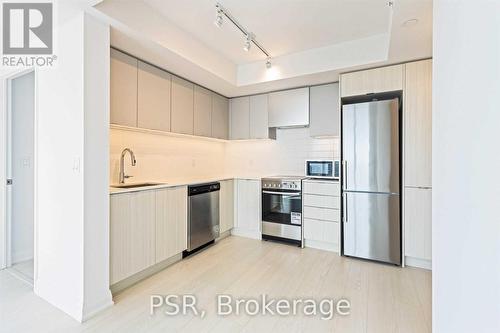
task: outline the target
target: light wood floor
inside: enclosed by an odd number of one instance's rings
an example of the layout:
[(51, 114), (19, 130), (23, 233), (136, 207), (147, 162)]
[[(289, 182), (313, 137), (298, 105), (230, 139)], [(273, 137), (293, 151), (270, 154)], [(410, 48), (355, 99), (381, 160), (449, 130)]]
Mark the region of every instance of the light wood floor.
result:
[[(128, 289), (115, 297), (116, 305), (81, 325), (34, 295), (29, 286), (4, 271), (0, 271), (0, 331), (5, 332), (235, 332), (375, 332), (431, 332), (431, 272), (423, 270), (410, 268), (400, 268), (340, 257), (334, 253), (310, 249), (303, 249), (275, 243), (252, 240), (233, 236), (225, 239), (204, 251), (180, 262)], [(335, 299), (346, 298), (351, 302), (351, 315), (344, 317), (336, 316), (327, 322), (317, 317), (240, 316), (218, 317), (215, 312), (217, 294), (230, 294), (234, 297), (260, 297), (264, 292), (271, 298), (284, 297), (288, 299), (302, 297), (320, 300), (326, 297)], [(197, 296), (199, 308), (206, 310), (207, 314), (203, 319), (191, 315), (168, 317), (160, 311), (151, 316), (149, 304), (151, 294), (167, 295), (172, 294), (192, 294)]]

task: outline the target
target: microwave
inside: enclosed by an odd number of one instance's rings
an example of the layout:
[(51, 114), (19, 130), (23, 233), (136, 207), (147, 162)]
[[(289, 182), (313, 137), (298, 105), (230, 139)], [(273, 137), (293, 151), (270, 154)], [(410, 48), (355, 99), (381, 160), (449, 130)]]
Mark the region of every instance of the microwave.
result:
[(307, 177), (316, 178), (333, 179), (338, 180), (340, 177), (340, 160), (306, 160), (305, 167), (305, 172)]

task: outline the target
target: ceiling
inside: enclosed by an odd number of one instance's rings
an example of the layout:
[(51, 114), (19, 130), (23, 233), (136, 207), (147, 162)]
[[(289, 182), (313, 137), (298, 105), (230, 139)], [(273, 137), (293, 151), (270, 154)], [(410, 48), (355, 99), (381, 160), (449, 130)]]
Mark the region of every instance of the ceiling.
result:
[[(254, 45), (248, 53), (243, 50), (244, 36), (226, 19), (221, 29), (214, 25), (216, 0), (104, 0), (95, 7), (98, 13), (112, 25), (111, 43), (115, 46), (177, 74), (227, 96), (235, 96), (291, 87), (335, 81), (341, 72), (424, 58), (432, 56), (432, 0), (396, 0), (391, 8), (386, 0), (220, 0), (221, 5), (228, 11), (248, 30), (254, 33), (257, 40), (271, 53), (273, 65), (269, 71), (265, 66), (265, 57)], [(418, 19), (418, 24), (410, 26), (403, 25), (408, 19)]]
[[(250, 1), (232, 0), (221, 0), (218, 2), (247, 29), (255, 34), (258, 41), (274, 56), (279, 56), (347, 41), (385, 33), (388, 32), (390, 11), (385, 0), (362, 1), (358, 0), (311, 0), (307, 1), (289, 0), (254, 0)], [(255, 48), (248, 53), (243, 50), (244, 37), (235, 26), (226, 20), (221, 29), (214, 25), (216, 0), (142, 0), (149, 6), (182, 29), (210, 47), (219, 52), (236, 64), (246, 63), (263, 59), (264, 55)]]

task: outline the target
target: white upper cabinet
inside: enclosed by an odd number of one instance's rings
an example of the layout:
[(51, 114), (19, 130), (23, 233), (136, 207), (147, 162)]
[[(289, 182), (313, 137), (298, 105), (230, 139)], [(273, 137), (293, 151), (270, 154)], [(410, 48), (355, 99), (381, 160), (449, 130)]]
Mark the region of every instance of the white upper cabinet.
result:
[[(229, 102), (227, 98), (214, 93), (207, 89), (180, 78), (170, 73), (117, 50), (111, 48), (111, 81), (110, 86), (111, 124), (192, 135), (229, 140)], [(236, 132), (243, 128), (243, 136), (249, 139), (249, 131), (250, 121), (247, 110), (245, 125), (237, 121)], [(260, 136), (265, 126), (261, 126), (267, 114), (267, 109), (265, 114), (257, 114), (253, 120), (262, 127), (254, 130), (256, 136)]]
[(257, 95), (234, 98), (230, 100), (230, 139), (234, 140), (253, 139), (263, 139), (276, 138), (276, 129), (270, 129), (268, 123), (268, 94), (260, 94), (262, 95)]
[(432, 187), (432, 122), (432, 60), (424, 60), (406, 64), (404, 111), (405, 125), (404, 150), (405, 186), (418, 187)]
[(269, 120), (268, 127), (284, 127), (307, 126), (309, 125), (309, 88), (298, 88), (300, 89), (295, 89), (270, 93), (268, 102), (269, 112)]
[(393, 91), (403, 90), (403, 77), (404, 65), (396, 65), (392, 66), (378, 68), (343, 74), (341, 76), (341, 97), (353, 96)]
[(339, 124), (340, 120), (339, 109), (339, 84), (336, 83), (310, 87), (310, 136), (316, 137), (325, 136), (340, 136)]
[(234, 98), (230, 100), (230, 139), (234, 140), (249, 139), (250, 137), (250, 120), (249, 111), (250, 113), (249, 97), (240, 97), (238, 98)]
[(199, 86), (195, 85), (194, 88), (194, 135), (209, 137), (212, 136), (212, 93), (208, 90)]
[(137, 77), (138, 83), (137, 126), (142, 128), (165, 131), (170, 131), (170, 108), (171, 86), (171, 74), (141, 61), (138, 62), (138, 73)]
[(194, 85), (190, 82), (175, 76), (172, 76), (172, 91), (171, 128), (172, 132), (193, 135), (194, 131)]
[(268, 123), (268, 94), (262, 94), (258, 95), (250, 96), (249, 103), (250, 115), (250, 131), (250, 139), (266, 139), (271, 138), (275, 139), (276, 137), (275, 133), (276, 133), (275, 129), (270, 129)]
[(212, 129), (212, 137), (222, 139), (229, 139), (229, 103), (228, 99), (216, 94), (212, 94), (212, 115), (211, 119)]
[(111, 48), (111, 57), (110, 72), (111, 76), (110, 83), (110, 104), (111, 108), (110, 117), (110, 122), (114, 124), (133, 127), (137, 126), (137, 94), (138, 88), (137, 83), (138, 67), (138, 63), (137, 59)]

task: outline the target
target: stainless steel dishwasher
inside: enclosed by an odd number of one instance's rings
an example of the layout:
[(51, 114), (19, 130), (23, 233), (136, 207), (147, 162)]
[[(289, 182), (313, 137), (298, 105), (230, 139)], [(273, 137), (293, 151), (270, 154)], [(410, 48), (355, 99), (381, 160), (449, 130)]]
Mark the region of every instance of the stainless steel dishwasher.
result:
[(220, 182), (209, 183), (189, 186), (188, 189), (188, 248), (184, 253), (184, 257), (199, 249), (209, 244), (213, 243), (215, 239), (219, 236), (219, 200)]

